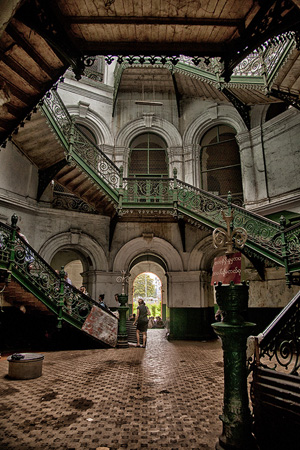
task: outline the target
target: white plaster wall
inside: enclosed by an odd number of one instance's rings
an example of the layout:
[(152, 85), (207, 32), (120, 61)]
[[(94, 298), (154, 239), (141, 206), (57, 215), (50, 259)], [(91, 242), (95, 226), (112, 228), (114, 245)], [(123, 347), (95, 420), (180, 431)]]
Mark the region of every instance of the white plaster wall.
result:
[(194, 98), (183, 97), (181, 103), (181, 107), (180, 130), (183, 135), (185, 130), (189, 127), (191, 123), (208, 110), (212, 108), (217, 106), (216, 102)]
[[(254, 129), (256, 130), (251, 130), (249, 140), (249, 132), (243, 132), (236, 136), (236, 138), (240, 148), (240, 154), (242, 178), (243, 185), (244, 203), (248, 206), (254, 203), (256, 205), (263, 201), (266, 201), (267, 197), (265, 172), (265, 168), (261, 144), (261, 128)], [(257, 149), (254, 149), (255, 145)]]
[(26, 199), (26, 201), (35, 200), (37, 191), (38, 181), (38, 171), (23, 154), (20, 153), (12, 143), (9, 143), (5, 149), (1, 149), (0, 154), (0, 177), (1, 181), (0, 186), (0, 195), (5, 198), (7, 197), (21, 200)]
[(246, 279), (250, 280), (253, 278), (249, 285), (249, 307), (264, 308), (282, 308), (299, 292), (299, 286), (294, 286), (288, 287), (285, 282), (284, 269), (268, 268), (265, 272), (265, 282), (258, 280), (256, 275), (246, 270), (245, 275)]
[(168, 307), (200, 308), (204, 308), (209, 306), (213, 306), (213, 290), (210, 286), (206, 272), (196, 271), (185, 272), (168, 272), (169, 286)]
[(77, 105), (81, 102), (87, 103), (89, 109), (93, 111), (106, 121), (109, 127), (112, 128), (112, 117), (113, 95), (113, 88), (99, 82), (99, 87), (96, 87), (88, 85), (83, 82), (79, 83), (75, 80), (66, 77), (64, 82), (59, 84), (58, 92), (64, 103), (67, 107), (73, 107)]
[[(173, 124), (178, 130), (179, 124), (177, 109), (177, 105), (175, 95), (158, 93), (155, 94), (155, 98), (153, 98), (153, 94), (145, 94), (143, 97), (141, 92), (132, 92), (130, 93), (119, 93), (117, 100), (114, 124), (114, 129), (116, 132), (126, 125), (129, 122), (137, 119), (141, 117), (145, 114), (153, 114), (159, 117), (162, 117)], [(146, 100), (159, 102), (163, 105), (143, 105), (135, 104), (136, 100)]]
[(272, 197), (295, 190), (299, 190), (300, 186), (300, 113), (295, 110), (289, 110), (277, 117), (269, 121), (263, 126), (264, 136), (264, 142), (268, 180), (269, 190)]
[[(245, 199), (249, 207), (253, 208), (258, 207), (262, 204), (269, 208), (266, 212), (270, 213), (274, 211), (274, 206), (278, 205), (278, 210), (283, 209), (290, 209), (287, 203), (293, 203), (291, 206), (295, 212), (300, 212), (300, 114), (296, 109), (292, 108), (267, 122), (263, 126), (263, 128), (257, 127), (251, 130), (251, 142), (239, 135), (241, 150), (241, 158), (243, 162), (243, 179)], [(273, 206), (273, 211), (271, 211), (269, 206)], [(295, 202), (297, 196), (297, 206)]]

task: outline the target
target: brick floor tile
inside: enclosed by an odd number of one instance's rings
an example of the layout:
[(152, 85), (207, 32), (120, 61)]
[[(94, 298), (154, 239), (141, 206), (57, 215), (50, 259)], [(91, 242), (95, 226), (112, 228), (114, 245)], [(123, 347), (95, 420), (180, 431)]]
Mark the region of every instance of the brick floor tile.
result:
[(42, 377), (31, 380), (11, 380), (7, 377), (8, 363), (3, 357), (0, 361), (0, 450), (58, 450), (96, 449), (115, 450), (127, 449), (212, 450), (215, 446), (222, 427), (219, 417), (222, 411), (223, 373), (223, 358), (220, 340), (205, 342), (177, 341), (168, 342), (165, 337), (165, 330), (149, 330), (147, 348), (109, 349), (51, 352), (40, 352), (45, 355)]

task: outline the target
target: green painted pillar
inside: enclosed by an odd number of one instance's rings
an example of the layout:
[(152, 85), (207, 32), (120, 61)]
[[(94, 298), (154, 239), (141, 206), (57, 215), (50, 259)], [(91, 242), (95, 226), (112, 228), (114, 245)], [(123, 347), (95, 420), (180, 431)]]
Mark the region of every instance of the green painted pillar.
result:
[(220, 309), (223, 314), (223, 321), (212, 324), (213, 328), (222, 341), (223, 354), (224, 358), (224, 396), (223, 413), (220, 417), (223, 423), (223, 431), (216, 446), (216, 450), (253, 450), (257, 448), (255, 444), (251, 429), (252, 420), (250, 414), (247, 383), (246, 352), (246, 348), (247, 338), (256, 324), (244, 321), (245, 314), (248, 307), (248, 292), (249, 288), (248, 284), (244, 283), (236, 286), (232, 281), (231, 284), (224, 286), (220, 283), (215, 287), (216, 293), (216, 300)]
[(125, 305), (128, 301), (128, 296), (125, 294), (119, 294), (118, 296), (118, 300), (120, 304), (118, 308), (119, 314), (118, 333), (117, 342), (117, 347), (122, 348), (128, 348), (129, 346), (128, 341), (128, 337), (126, 325), (126, 318), (127, 312), (129, 309), (129, 307)]

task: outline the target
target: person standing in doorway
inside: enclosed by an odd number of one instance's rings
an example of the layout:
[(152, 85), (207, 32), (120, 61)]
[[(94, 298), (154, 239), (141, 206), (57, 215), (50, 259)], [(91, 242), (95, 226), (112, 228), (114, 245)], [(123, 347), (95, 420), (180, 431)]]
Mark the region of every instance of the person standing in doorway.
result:
[(142, 347), (145, 348), (146, 346), (147, 337), (148, 321), (148, 317), (146, 316), (150, 315), (150, 312), (148, 308), (145, 304), (143, 299), (139, 297), (138, 301), (137, 314), (135, 319), (134, 324), (137, 324), (136, 334), (137, 338), (137, 347), (140, 347), (140, 332), (142, 332), (143, 338), (143, 343)]

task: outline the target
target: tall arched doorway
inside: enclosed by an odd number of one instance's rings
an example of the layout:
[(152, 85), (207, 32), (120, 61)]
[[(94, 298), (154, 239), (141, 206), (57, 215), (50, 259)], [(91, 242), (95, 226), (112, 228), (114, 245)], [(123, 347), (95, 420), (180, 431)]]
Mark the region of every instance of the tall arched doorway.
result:
[(158, 323), (161, 328), (161, 321), (163, 313), (162, 302), (162, 282), (158, 276), (151, 272), (144, 272), (138, 275), (137, 275), (133, 282), (133, 313), (136, 313), (139, 298), (142, 298), (149, 309), (150, 313), (149, 328), (158, 327)]
[[(149, 308), (151, 315), (155, 315), (155, 310), (164, 322), (166, 319), (166, 310), (168, 290), (168, 282), (166, 274), (167, 268), (165, 261), (156, 255), (150, 254), (143, 254), (134, 259), (131, 263), (129, 268), (131, 276), (129, 280), (129, 290), (128, 288), (130, 313), (134, 311), (135, 302), (139, 296), (145, 299), (145, 302)], [(146, 288), (146, 292), (144, 288), (144, 295), (135, 295), (134, 291), (135, 291), (134, 283), (138, 276), (147, 277), (147, 273), (149, 277), (145, 279), (153, 278), (153, 283), (155, 296), (147, 295), (152, 292)], [(155, 301), (157, 297), (159, 301)], [(158, 285), (155, 287), (155, 282)]]

